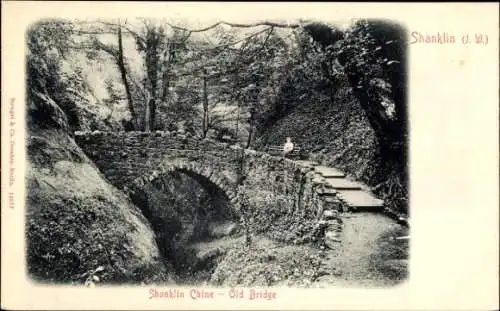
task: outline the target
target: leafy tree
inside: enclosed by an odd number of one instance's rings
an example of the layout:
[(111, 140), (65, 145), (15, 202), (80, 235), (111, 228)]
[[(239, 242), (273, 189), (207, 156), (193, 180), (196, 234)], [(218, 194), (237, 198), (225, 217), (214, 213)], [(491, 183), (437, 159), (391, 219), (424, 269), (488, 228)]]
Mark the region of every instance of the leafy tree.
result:
[(187, 52), (186, 47), (187, 36), (184, 31), (176, 29), (169, 31), (164, 25), (158, 24), (149, 19), (144, 19), (141, 33), (133, 33), (136, 39), (138, 50), (144, 58), (144, 63), (146, 70), (146, 78), (144, 81), (147, 97), (146, 96), (145, 123), (145, 131), (149, 131), (158, 128), (155, 122), (157, 117), (157, 109), (158, 105), (167, 105), (171, 81), (175, 76), (174, 64), (178, 62), (183, 53)]
[[(123, 122), (126, 129), (139, 129), (137, 109), (132, 90), (130, 69), (128, 69), (127, 60), (124, 54), (123, 41), (123, 22), (119, 20), (114, 23), (99, 21), (88, 23), (77, 23), (77, 28), (75, 31), (75, 36), (85, 36), (77, 43), (75, 42), (72, 46), (73, 49), (85, 51), (88, 59), (93, 60), (99, 58), (99, 53), (103, 52), (110, 57), (120, 74), (121, 81), (126, 97), (128, 109), (131, 117), (129, 122)], [(111, 35), (116, 36), (116, 45), (111, 43), (104, 43), (100, 38), (106, 35)], [(117, 99), (113, 93), (109, 93), (110, 97)]]
[[(340, 63), (344, 65), (346, 74), (355, 92), (361, 103), (378, 138), (380, 146), (386, 155), (390, 154), (391, 150), (400, 149), (405, 140), (406, 132), (406, 104), (402, 89), (405, 82), (403, 58), (403, 42), (400, 34), (401, 30), (384, 22), (377, 21), (371, 22), (363, 20), (358, 22), (350, 30), (346, 39), (340, 44), (337, 52)], [(392, 52), (399, 49), (399, 52)]]
[(54, 126), (51, 122), (53, 112), (61, 109), (71, 128), (75, 130), (80, 127), (76, 105), (76, 101), (81, 100), (80, 95), (86, 86), (79, 71), (72, 73), (63, 73), (61, 69), (62, 61), (68, 52), (67, 46), (72, 42), (73, 25), (64, 21), (56, 20), (45, 20), (32, 25), (27, 32), (27, 89), (28, 113), (31, 120), (29, 124), (36, 124), (43, 127)]

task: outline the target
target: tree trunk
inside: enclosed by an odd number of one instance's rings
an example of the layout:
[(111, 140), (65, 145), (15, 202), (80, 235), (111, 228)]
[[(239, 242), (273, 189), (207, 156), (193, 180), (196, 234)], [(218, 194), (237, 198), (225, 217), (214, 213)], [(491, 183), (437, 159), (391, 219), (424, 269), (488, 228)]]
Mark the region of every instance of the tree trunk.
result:
[[(383, 149), (390, 148), (393, 142), (397, 141), (398, 139), (400, 129), (397, 129), (394, 122), (388, 119), (384, 107), (376, 100), (371, 100), (367, 90), (369, 86), (365, 85), (361, 90), (355, 89), (354, 92), (367, 116), (367, 118), (377, 137), (379, 143)], [(351, 79), (350, 79), (352, 83), (357, 83)]]
[(150, 99), (149, 104), (150, 118), (149, 122), (150, 130), (148, 131), (154, 131), (155, 129), (155, 124), (156, 108), (157, 106), (156, 101), (156, 97), (154, 96)]
[(145, 111), (144, 126), (144, 130), (145, 132), (149, 132), (151, 131), (150, 114), (151, 116), (150, 105), (151, 97), (148, 93), (148, 97), (146, 101)]
[(245, 148), (247, 149), (250, 147), (252, 139), (253, 131), (254, 133), (255, 121), (255, 112), (253, 111), (251, 111), (249, 123), (249, 131), (247, 141)]
[(167, 48), (164, 53), (163, 58), (163, 62), (162, 85), (161, 101), (166, 102), (169, 93), (170, 79), (170, 72), (171, 66), (174, 61), (174, 56), (173, 52), (176, 47), (174, 43), (170, 42), (167, 43)]
[(252, 139), (253, 132), (254, 130), (254, 126), (253, 121), (250, 125), (249, 130), (249, 132), (246, 145), (245, 148), (248, 149), (250, 147)]
[(131, 114), (131, 123), (134, 129), (138, 128), (137, 122), (137, 118), (134, 107), (133, 99), (131, 93), (130, 87), (128, 82), (126, 69), (124, 61), (123, 52), (123, 46), (122, 39), (121, 26), (119, 26), (117, 36), (118, 34), (118, 54), (117, 63), (121, 76), (122, 82), (124, 85), (126, 93), (128, 108)]
[(208, 131), (208, 120), (209, 122), (208, 115), (208, 102), (207, 85), (206, 72), (204, 72), (203, 83), (203, 122), (202, 126), (203, 132), (203, 138), (205, 138)]
[(158, 53), (157, 49), (159, 40), (156, 31), (157, 30), (151, 27), (148, 31), (146, 43), (146, 59), (147, 79), (149, 83), (149, 96), (147, 103), (148, 108), (146, 110), (147, 114), (146, 119), (146, 124), (148, 128), (146, 131), (153, 131), (155, 128), (155, 124), (157, 95), (158, 73)]
[(236, 140), (238, 141), (239, 122), (240, 116), (239, 102), (237, 102), (237, 114), (236, 121), (235, 132)]
[(170, 84), (169, 71), (169, 67), (170, 66), (166, 65), (164, 71), (162, 75), (162, 89), (161, 102), (166, 103), (168, 97)]

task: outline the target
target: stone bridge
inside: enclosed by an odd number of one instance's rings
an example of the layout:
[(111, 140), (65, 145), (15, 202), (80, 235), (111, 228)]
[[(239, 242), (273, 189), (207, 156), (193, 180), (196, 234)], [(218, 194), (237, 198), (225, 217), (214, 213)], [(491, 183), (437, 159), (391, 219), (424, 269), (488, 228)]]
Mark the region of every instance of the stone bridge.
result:
[[(383, 202), (371, 196), (360, 183), (346, 179), (344, 174), (333, 168), (323, 167), (311, 162), (285, 159), (264, 153), (206, 139), (201, 139), (178, 133), (157, 131), (152, 133), (138, 132), (76, 132), (74, 138), (76, 142), (112, 184), (132, 197), (143, 189), (148, 183), (173, 171), (179, 171), (195, 179), (211, 193), (223, 196), (231, 208), (237, 213), (241, 214), (243, 208), (251, 208), (270, 216), (266, 218), (269, 226), (279, 218), (290, 224), (285, 230), (297, 231), (297, 237), (304, 236), (303, 232), (298, 233), (302, 223), (313, 223), (309, 234), (324, 237), (331, 245), (341, 241), (342, 214), (349, 209), (367, 208), (380, 210), (383, 206)], [(238, 176), (244, 176), (243, 185), (238, 187)]]

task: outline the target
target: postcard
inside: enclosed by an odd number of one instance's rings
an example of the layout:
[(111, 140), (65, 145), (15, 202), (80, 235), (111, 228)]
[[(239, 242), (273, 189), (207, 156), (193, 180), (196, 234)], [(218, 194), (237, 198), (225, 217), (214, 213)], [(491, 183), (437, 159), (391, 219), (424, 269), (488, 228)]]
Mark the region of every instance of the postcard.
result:
[(499, 52), (498, 3), (455, 3), (409, 4), (371, 3), (79, 2), (6, 2), (2, 4), (2, 308), (9, 310), (55, 309), (143, 310), (214, 309), (305, 310), (375, 310), (498, 309), (498, 131)]

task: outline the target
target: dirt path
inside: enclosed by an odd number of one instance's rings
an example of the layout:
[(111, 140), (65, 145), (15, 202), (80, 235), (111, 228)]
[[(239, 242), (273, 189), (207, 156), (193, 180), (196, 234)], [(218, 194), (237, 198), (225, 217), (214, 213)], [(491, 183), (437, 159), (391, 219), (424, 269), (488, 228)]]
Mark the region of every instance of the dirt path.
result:
[[(344, 225), (342, 235), (343, 241), (337, 250), (321, 249), (308, 245), (285, 244), (270, 240), (264, 237), (254, 237), (251, 248), (245, 248), (244, 236), (230, 236), (208, 242), (196, 243), (191, 246), (200, 260), (218, 257), (215, 261), (224, 264), (215, 269), (226, 275), (224, 285), (239, 285), (243, 286), (256, 285), (315, 287), (329, 287), (333, 286), (354, 287), (378, 287), (396, 285), (407, 277), (408, 240), (394, 238), (408, 235), (408, 230), (391, 219), (383, 215), (374, 213), (355, 213), (344, 218)], [(209, 286), (207, 274), (203, 273), (205, 281), (200, 282)], [(200, 280), (199, 276), (194, 278)]]
[[(321, 268), (330, 274), (318, 278), (319, 283), (334, 284), (345, 286), (392, 286), (405, 279), (407, 275), (409, 240), (395, 238), (408, 235), (408, 229), (386, 216), (378, 213), (353, 213), (343, 219), (342, 242), (338, 250), (327, 252)], [(330, 270), (335, 267), (335, 271)]]

